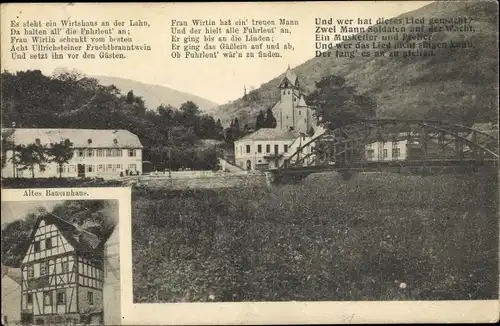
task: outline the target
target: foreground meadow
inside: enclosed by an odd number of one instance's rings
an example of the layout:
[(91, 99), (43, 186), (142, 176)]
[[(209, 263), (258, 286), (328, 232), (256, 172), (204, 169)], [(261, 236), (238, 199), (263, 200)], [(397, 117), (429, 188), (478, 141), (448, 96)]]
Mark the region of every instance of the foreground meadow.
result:
[(335, 175), (312, 175), (302, 184), (276, 187), (254, 186), (221, 189), (177, 190), (140, 188), (134, 190), (132, 203), (133, 291), (134, 302), (266, 301), (301, 300), (454, 300), (498, 298), (498, 188), (497, 174), (447, 175), (422, 177), (393, 174), (359, 174), (347, 181)]

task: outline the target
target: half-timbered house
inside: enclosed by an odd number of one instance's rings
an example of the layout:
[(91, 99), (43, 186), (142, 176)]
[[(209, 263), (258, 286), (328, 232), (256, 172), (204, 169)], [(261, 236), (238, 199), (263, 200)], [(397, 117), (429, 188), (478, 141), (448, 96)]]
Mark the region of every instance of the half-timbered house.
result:
[(21, 266), (22, 277), (21, 292), (21, 318), (23, 323), (50, 324), (70, 321), (97, 324), (102, 323), (103, 313), (102, 309), (103, 285), (103, 247), (97, 236), (81, 229), (75, 225), (55, 216), (42, 216), (37, 221), (30, 237), (30, 242)]

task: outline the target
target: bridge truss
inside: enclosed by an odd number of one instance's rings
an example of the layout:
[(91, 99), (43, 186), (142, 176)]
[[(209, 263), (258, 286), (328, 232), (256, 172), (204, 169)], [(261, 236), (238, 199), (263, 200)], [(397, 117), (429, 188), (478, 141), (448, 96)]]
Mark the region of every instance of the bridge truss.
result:
[[(497, 165), (499, 155), (498, 146), (498, 131), (482, 131), (463, 125), (431, 120), (410, 120), (379, 119), (363, 121), (345, 126), (334, 130), (328, 130), (304, 144), (295, 152), (287, 158), (279, 170), (288, 170), (308, 168), (319, 171), (328, 167), (332, 169), (371, 167), (375, 165), (380, 166), (475, 166), (493, 163)], [(397, 148), (403, 149), (404, 155), (391, 156), (385, 153)], [(378, 157), (370, 157), (371, 146), (378, 146)]]

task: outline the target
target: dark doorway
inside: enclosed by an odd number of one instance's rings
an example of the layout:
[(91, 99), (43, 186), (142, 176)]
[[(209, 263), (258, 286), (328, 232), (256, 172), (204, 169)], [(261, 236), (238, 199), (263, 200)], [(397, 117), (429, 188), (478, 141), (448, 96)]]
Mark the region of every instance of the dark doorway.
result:
[(78, 177), (85, 177), (85, 165), (83, 164), (78, 164), (77, 167)]
[(249, 160), (247, 160), (247, 170), (251, 170), (251, 161)]

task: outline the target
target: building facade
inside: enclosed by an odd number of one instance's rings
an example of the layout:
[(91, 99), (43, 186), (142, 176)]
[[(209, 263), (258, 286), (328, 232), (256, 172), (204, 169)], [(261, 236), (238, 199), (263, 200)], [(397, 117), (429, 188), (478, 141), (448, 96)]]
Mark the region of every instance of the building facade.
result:
[[(282, 166), (286, 160), (302, 146), (312, 139), (308, 136), (292, 131), (284, 131), (278, 128), (262, 128), (255, 132), (235, 141), (235, 164), (245, 170), (261, 170), (276, 169)], [(302, 150), (301, 154), (306, 155), (313, 150), (313, 146), (308, 146)]]
[(47, 216), (38, 218), (30, 238), (30, 242), (21, 266), (22, 281), (21, 286), (21, 319), (23, 323), (50, 324), (72, 321), (76, 323), (83, 322), (101, 325), (103, 318), (103, 250), (99, 240), (94, 234), (82, 230), (70, 223), (59, 218)]
[(121, 176), (142, 174), (142, 144), (137, 136), (126, 130), (102, 130), (80, 129), (31, 129), (15, 128), (5, 133), (8, 147), (5, 153), (6, 164), (2, 171), (2, 177), (6, 178), (13, 177), (31, 177), (32, 173), (29, 169), (23, 169), (16, 161), (13, 149), (18, 145), (37, 144), (48, 150), (51, 143), (58, 143), (67, 139), (72, 143), (73, 157), (61, 167), (55, 162), (46, 162), (43, 166), (37, 165), (34, 172), (35, 178), (61, 177), (69, 178), (88, 177), (117, 178)]
[(1, 281), (2, 285), (2, 297), (1, 301), (2, 311), (2, 325), (17, 325), (21, 320), (21, 282), (22, 282), (20, 269), (1, 265), (2, 279)]
[(407, 140), (399, 140), (397, 141), (388, 141), (386, 142), (382, 141), (370, 143), (365, 146), (365, 160), (370, 161), (399, 161), (406, 160), (407, 156), (408, 148), (407, 146), (408, 142)]

